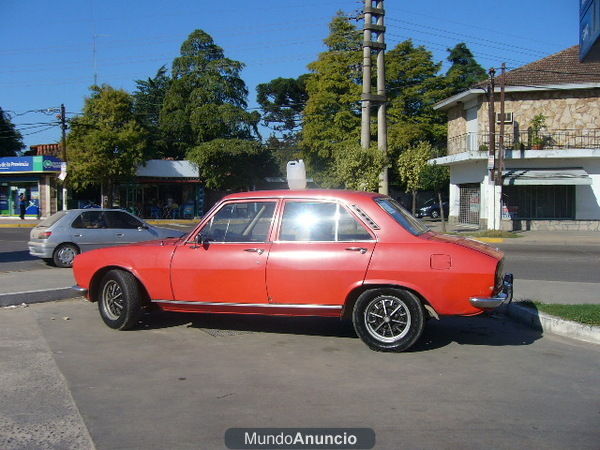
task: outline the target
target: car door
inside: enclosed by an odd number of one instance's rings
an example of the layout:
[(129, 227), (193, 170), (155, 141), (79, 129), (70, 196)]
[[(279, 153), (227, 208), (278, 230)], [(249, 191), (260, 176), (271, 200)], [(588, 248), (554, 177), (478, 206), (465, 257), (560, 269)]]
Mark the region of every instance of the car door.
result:
[(72, 222), (69, 230), (72, 242), (78, 245), (82, 252), (110, 245), (111, 239), (111, 234), (107, 226), (106, 218), (103, 210), (91, 210), (81, 212)]
[(171, 267), (171, 276), (174, 299), (178, 301), (227, 303), (266, 303), (265, 270), (270, 247), (269, 239), (277, 200), (268, 201), (234, 201), (226, 203), (216, 211), (197, 234), (190, 237), (193, 240), (178, 246), (173, 257)]
[(116, 211), (106, 211), (105, 215), (112, 239), (115, 245), (131, 243), (156, 239), (157, 237), (144, 223), (132, 215), (124, 211), (114, 210)]
[(267, 266), (267, 287), (270, 302), (284, 304), (341, 305), (349, 291), (363, 282), (375, 244), (375, 236), (347, 209), (337, 202), (317, 201), (285, 200), (283, 207), (283, 211), (277, 239), (272, 245)]

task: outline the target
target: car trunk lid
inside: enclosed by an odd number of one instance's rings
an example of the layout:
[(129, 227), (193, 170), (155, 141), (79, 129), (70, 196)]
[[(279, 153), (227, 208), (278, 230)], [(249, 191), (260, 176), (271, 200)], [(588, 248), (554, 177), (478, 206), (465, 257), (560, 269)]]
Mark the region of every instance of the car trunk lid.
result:
[(499, 260), (503, 258), (503, 252), (496, 248), (475, 239), (458, 236), (443, 234), (432, 231), (422, 235), (420, 237), (434, 241), (451, 243), (476, 250)]

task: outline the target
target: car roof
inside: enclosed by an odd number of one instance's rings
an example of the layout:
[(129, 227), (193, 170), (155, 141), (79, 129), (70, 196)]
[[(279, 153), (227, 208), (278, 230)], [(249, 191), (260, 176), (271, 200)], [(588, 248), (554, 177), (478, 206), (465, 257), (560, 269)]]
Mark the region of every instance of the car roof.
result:
[(365, 199), (381, 197), (385, 197), (385, 195), (371, 192), (355, 191), (335, 189), (308, 189), (304, 190), (273, 190), (255, 191), (236, 193), (226, 196), (223, 200), (241, 199), (286, 198), (315, 199), (340, 199), (348, 201), (356, 201), (361, 199)]

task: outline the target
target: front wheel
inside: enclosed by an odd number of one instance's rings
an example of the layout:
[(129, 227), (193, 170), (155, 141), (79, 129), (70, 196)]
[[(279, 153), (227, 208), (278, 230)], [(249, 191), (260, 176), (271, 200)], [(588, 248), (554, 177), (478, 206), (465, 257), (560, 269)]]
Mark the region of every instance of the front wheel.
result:
[(440, 217), (440, 214), (438, 210), (433, 210), (431, 213), (431, 215), (432, 219), (436, 219)]
[(380, 351), (401, 352), (412, 346), (420, 337), (424, 328), (424, 315), (421, 303), (415, 295), (408, 291), (400, 289), (383, 288), (369, 290), (360, 295), (355, 304), (353, 312), (353, 322), (356, 333), (372, 350)]
[(114, 329), (121, 330), (127, 330), (135, 327), (138, 321), (142, 308), (142, 298), (137, 280), (131, 273), (121, 270), (111, 270), (104, 275), (101, 281), (98, 302), (98, 306), (100, 314), (105, 324)]

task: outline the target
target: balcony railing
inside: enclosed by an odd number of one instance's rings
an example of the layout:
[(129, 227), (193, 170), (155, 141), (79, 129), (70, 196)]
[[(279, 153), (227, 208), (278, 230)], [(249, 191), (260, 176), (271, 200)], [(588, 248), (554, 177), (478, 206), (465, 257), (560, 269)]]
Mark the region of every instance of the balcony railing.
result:
[[(519, 150), (538, 149), (600, 149), (600, 129), (580, 129), (576, 130), (566, 129), (558, 130), (543, 130), (536, 136), (530, 131), (505, 133), (504, 138), (504, 148), (509, 149)], [(454, 154), (466, 151), (488, 151), (489, 147), (490, 133), (466, 133), (464, 134), (448, 138), (448, 154)], [(496, 148), (499, 148), (500, 133), (495, 133), (495, 138)]]

